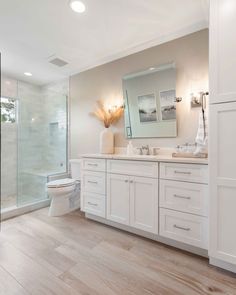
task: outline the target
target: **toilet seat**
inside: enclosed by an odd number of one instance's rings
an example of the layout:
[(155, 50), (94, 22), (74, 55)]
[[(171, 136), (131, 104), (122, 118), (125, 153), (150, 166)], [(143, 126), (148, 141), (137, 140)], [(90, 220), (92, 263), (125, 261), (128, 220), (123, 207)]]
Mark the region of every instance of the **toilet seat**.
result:
[(60, 179), (48, 182), (47, 185), (48, 188), (56, 188), (67, 187), (72, 186), (76, 184), (76, 180), (74, 179), (68, 178), (64, 178), (66, 179)]

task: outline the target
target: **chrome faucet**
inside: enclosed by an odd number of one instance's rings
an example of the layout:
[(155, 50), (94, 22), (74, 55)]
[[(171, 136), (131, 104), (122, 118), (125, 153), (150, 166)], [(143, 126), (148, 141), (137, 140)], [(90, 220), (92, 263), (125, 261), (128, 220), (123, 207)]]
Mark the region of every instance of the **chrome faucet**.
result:
[(138, 152), (139, 150), (139, 155), (150, 155), (151, 153), (150, 154), (150, 149), (149, 145), (145, 145), (147, 146), (137, 147)]
[[(150, 155), (150, 150), (149, 145), (145, 145), (147, 146), (142, 146), (142, 154), (146, 155)], [(144, 152), (145, 151), (147, 152)]]
[(139, 150), (139, 155), (143, 155), (143, 151), (141, 147), (138, 147), (137, 150)]

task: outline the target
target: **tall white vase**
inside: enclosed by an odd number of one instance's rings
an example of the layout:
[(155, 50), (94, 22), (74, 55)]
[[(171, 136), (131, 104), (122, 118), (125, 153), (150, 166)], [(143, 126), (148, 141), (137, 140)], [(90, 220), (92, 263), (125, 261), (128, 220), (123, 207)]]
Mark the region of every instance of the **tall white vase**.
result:
[(105, 128), (100, 134), (100, 153), (105, 154), (113, 154), (114, 152), (114, 137), (113, 133), (109, 128)]

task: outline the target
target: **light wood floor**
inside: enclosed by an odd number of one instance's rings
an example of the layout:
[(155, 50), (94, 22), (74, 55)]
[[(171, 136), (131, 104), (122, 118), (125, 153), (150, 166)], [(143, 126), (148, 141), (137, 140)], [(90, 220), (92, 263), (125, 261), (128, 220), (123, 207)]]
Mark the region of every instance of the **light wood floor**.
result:
[(78, 212), (59, 218), (48, 218), (47, 213), (48, 209), (44, 209), (9, 220), (2, 223), (2, 231), (0, 235), (0, 295), (24, 295), (28, 294), (41, 295), (72, 295), (76, 294), (97, 295), (119, 295), (182, 294), (186, 295), (203, 294), (236, 294), (236, 276), (216, 268), (209, 266), (207, 260), (125, 232), (120, 231), (92, 221), (86, 220), (82, 213)]

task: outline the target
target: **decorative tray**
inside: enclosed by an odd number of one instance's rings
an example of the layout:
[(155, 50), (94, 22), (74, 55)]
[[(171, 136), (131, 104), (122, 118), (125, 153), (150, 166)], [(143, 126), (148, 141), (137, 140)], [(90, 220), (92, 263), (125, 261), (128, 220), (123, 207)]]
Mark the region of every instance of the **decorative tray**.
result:
[(202, 153), (196, 154), (188, 152), (174, 152), (176, 153), (172, 153), (172, 157), (181, 158), (208, 158), (208, 154), (206, 153)]

